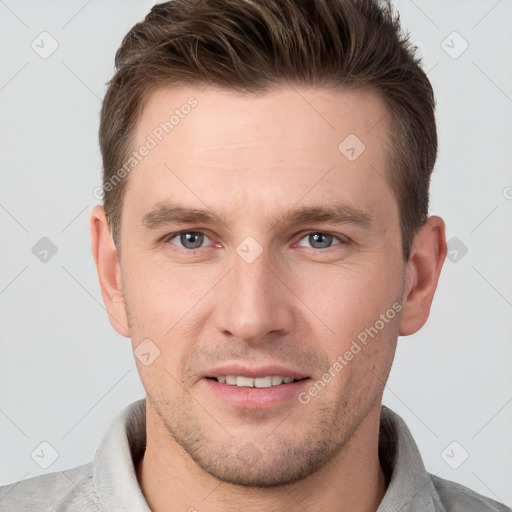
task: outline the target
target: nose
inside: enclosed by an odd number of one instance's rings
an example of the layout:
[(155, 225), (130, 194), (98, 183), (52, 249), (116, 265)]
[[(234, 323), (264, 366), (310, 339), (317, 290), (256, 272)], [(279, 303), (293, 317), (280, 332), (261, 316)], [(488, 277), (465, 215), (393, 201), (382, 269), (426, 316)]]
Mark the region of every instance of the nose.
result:
[(216, 315), (217, 328), (225, 335), (231, 335), (250, 344), (262, 344), (272, 336), (287, 334), (292, 330), (294, 318), (292, 301), (293, 297), (285, 283), (284, 276), (272, 262), (265, 250), (254, 261), (249, 262), (237, 254), (234, 255), (233, 267), (222, 281), (222, 291), (217, 294)]

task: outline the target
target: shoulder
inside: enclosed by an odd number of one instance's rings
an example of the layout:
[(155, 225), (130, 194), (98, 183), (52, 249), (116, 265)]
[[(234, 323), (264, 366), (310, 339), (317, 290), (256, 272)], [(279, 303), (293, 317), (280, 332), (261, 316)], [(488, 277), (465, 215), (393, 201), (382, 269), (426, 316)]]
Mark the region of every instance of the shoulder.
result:
[(94, 491), (92, 480), (92, 463), (63, 471), (50, 473), (24, 480), (8, 485), (0, 487), (0, 512), (24, 512), (29, 510), (33, 512), (46, 512), (50, 510), (57, 512), (64, 512), (80, 510), (97, 512), (102, 510)]
[(479, 494), (464, 486), (455, 482), (447, 480), (431, 475), (432, 481), (442, 504), (446, 512), (511, 512), (512, 510), (503, 504)]

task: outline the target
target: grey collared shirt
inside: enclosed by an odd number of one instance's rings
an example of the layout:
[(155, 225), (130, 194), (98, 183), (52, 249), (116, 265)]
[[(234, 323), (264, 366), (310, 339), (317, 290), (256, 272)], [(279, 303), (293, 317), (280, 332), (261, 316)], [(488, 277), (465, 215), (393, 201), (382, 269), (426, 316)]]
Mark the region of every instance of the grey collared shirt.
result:
[[(136, 480), (135, 465), (144, 452), (146, 439), (145, 420), (145, 399), (132, 404), (123, 410), (114, 421), (101, 443), (92, 462), (69, 470), (46, 474), (0, 488), (0, 512), (80, 512), (84, 511), (99, 512), (116, 511), (151, 512)], [(382, 407), (379, 452), (381, 463), (390, 478), (389, 486), (377, 512), (512, 512), (506, 506), (476, 493), (461, 485), (437, 477), (427, 473), (416, 445), (407, 427), (401, 418), (386, 407)]]

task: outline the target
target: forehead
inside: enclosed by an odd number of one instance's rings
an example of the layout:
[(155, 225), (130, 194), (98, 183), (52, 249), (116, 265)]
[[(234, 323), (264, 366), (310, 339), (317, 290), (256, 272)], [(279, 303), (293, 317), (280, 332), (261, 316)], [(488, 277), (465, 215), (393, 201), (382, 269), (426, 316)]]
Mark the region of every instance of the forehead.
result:
[(194, 206), (242, 209), (255, 212), (268, 211), (271, 202), (277, 216), (280, 204), (284, 209), (299, 201), (315, 204), (323, 201), (344, 199), (368, 210), (378, 209), (379, 204), (391, 200), (391, 191), (385, 179), (389, 148), (387, 109), (378, 95), (370, 91), (335, 91), (324, 89), (284, 86), (262, 95), (239, 93), (211, 88), (178, 87), (158, 90), (149, 97), (136, 129), (134, 149), (139, 154), (137, 164), (129, 174), (126, 201), (133, 200), (142, 208), (179, 196)]

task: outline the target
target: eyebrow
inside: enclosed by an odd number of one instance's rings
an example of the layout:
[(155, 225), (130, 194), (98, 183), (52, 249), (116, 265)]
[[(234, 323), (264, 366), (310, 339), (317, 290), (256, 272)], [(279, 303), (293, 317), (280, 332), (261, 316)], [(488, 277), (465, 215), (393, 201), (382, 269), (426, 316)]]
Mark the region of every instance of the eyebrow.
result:
[(276, 223), (293, 225), (315, 223), (348, 224), (358, 225), (362, 227), (367, 227), (371, 225), (373, 221), (373, 217), (368, 213), (360, 209), (348, 204), (336, 204), (334, 205), (328, 205), (320, 207), (304, 207), (292, 209), (276, 220)]
[[(364, 227), (370, 226), (374, 220), (371, 215), (358, 208), (348, 204), (336, 204), (317, 207), (305, 207), (293, 208), (282, 215), (273, 219), (272, 227), (278, 224), (285, 225), (295, 225), (316, 223), (349, 224)], [(157, 203), (155, 208), (145, 214), (142, 219), (142, 226), (148, 229), (158, 229), (169, 224), (192, 224), (227, 225), (226, 221), (220, 216), (208, 209), (185, 208), (168, 202)]]
[(208, 224), (219, 224), (226, 225), (225, 221), (213, 212), (207, 209), (184, 208), (167, 202), (157, 204), (155, 208), (144, 215), (142, 219), (142, 226), (149, 229), (157, 229), (166, 225), (176, 223), (195, 224), (193, 223)]

